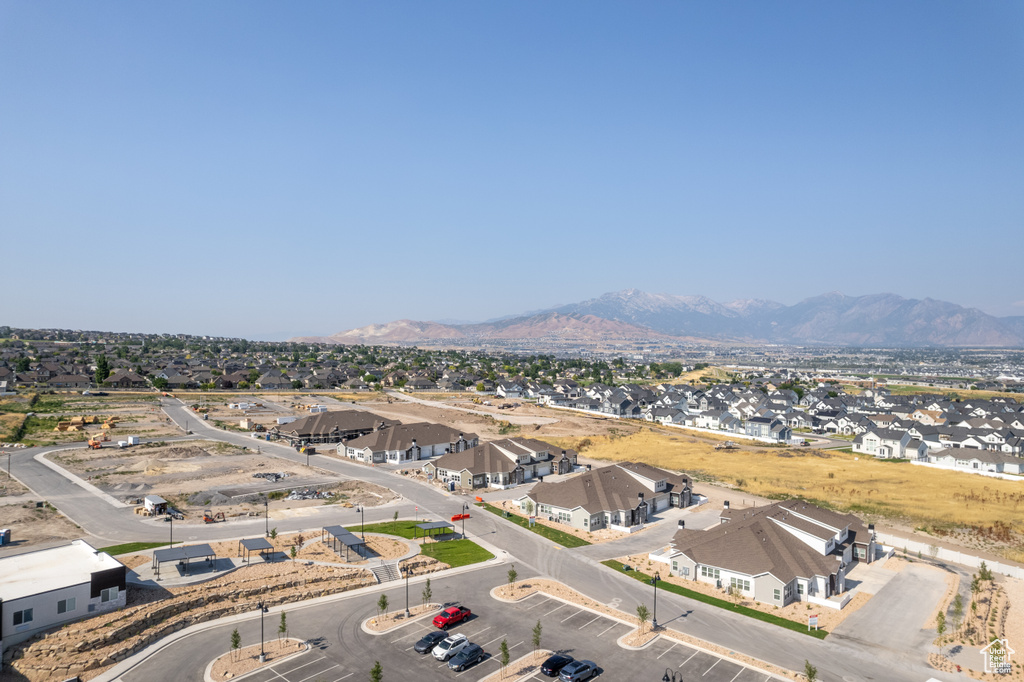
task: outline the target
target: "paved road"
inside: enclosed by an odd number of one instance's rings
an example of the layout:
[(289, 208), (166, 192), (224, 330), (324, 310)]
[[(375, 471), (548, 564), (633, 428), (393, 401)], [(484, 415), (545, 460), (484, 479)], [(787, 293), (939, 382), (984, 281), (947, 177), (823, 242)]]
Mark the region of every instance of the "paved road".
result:
[[(808, 658), (821, 670), (821, 680), (876, 680), (918, 682), (932, 676), (943, 680), (958, 678), (936, 673), (922, 664), (922, 658), (912, 641), (910, 654), (899, 654), (900, 642), (890, 651), (848, 637), (821, 641), (684, 598), (662, 592), (658, 599), (659, 621), (678, 627), (684, 632), (790, 669), (799, 670)], [(478, 537), (507, 554), (508, 559), (533, 572), (562, 581), (601, 602), (615, 605), (629, 613), (640, 603), (651, 604), (651, 588), (601, 566), (596, 559), (583, 552), (567, 550), (487, 512), (479, 511), (465, 525), (470, 538)], [(26, 450), (15, 455), (14, 473), (38, 494), (50, 500), (93, 535), (115, 541), (164, 539), (167, 525), (144, 521), (127, 510), (118, 510), (31, 459), (39, 450)], [(315, 465), (339, 474), (373, 482), (395, 490), (405, 498), (405, 503), (384, 509), (367, 509), (366, 521), (390, 519), (396, 508), (404, 518), (412, 516), (414, 506), (440, 519), (460, 511), (466, 497), (453, 496), (382, 469), (315, 455)], [(163, 399), (164, 409), (177, 424), (184, 425), (186, 418), (196, 435), (250, 447), (255, 441), (246, 435), (222, 431), (194, 418), (178, 400)], [(204, 541), (262, 533), (263, 519), (253, 521), (191, 527), (185, 537)], [(315, 520), (317, 526), (330, 523), (353, 524), (355, 515), (351, 510), (323, 508), (329, 510)], [(302, 464), (306, 457), (285, 446), (263, 442), (264, 453)], [(308, 518), (273, 520), (281, 532), (311, 526)]]

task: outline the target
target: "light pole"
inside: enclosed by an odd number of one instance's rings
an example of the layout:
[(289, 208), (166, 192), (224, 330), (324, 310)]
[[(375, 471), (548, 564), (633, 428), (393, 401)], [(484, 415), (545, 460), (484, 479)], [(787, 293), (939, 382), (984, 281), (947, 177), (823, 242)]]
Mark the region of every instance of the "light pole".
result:
[(364, 527), (365, 525), (364, 508), (361, 504), (355, 509), (361, 514), (361, 534), (363, 542), (365, 542), (365, 532)]
[(406, 599), (405, 616), (407, 619), (411, 617), (409, 606), (409, 580), (411, 572), (408, 567), (403, 567), (403, 573), (405, 574), (406, 584)]
[(469, 508), (468, 504), (464, 503), (462, 510), (462, 538), (464, 539), (466, 538), (465, 529), (465, 519)]
[(652, 622), (652, 627), (655, 631), (657, 628), (657, 584), (660, 580), (660, 573), (657, 572), (651, 580), (651, 583), (654, 587), (654, 602)]
[(265, 505), (265, 536), (269, 536), (269, 498), (266, 494), (264, 497)]
[(168, 512), (168, 519), (170, 523), (169, 530), (169, 546), (173, 548), (173, 516)]
[(11, 461), (11, 451), (9, 451), (5, 454), (7, 454), (8, 464), (8, 478), (10, 479), (12, 478)]
[(264, 601), (258, 602), (258, 607), (260, 611), (261, 617), (261, 651), (259, 657), (259, 662), (264, 664), (266, 660), (266, 656), (264, 648), (264, 620), (263, 616), (268, 610)]

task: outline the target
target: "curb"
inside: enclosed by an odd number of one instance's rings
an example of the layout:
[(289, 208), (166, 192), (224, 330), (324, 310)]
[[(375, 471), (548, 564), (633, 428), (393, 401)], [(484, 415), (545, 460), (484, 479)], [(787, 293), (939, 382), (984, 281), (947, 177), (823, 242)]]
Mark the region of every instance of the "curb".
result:
[(657, 641), (662, 638), (662, 634), (658, 633), (647, 642), (640, 646), (634, 646), (626, 644), (624, 641), (627, 637), (631, 636), (637, 630), (635, 630), (628, 632), (617, 639), (616, 643), (621, 648), (632, 651), (640, 651), (645, 649), (652, 645)]
[[(295, 639), (305, 646), (303, 650), (288, 655), (270, 663), (265, 663), (261, 664), (254, 669), (248, 672), (232, 678), (232, 680), (240, 680), (264, 671), (268, 665), (276, 665), (297, 657), (309, 652), (311, 648), (308, 642), (303, 642)], [(224, 655), (220, 656), (209, 663), (204, 672), (204, 682), (216, 682), (212, 676), (212, 668), (216, 662)]]
[[(372, 630), (367, 626), (371, 619), (367, 619), (361, 622), (360, 626), (362, 631), (373, 636), (381, 636), (389, 633), (419, 621), (432, 615), (436, 615), (433, 610), (431, 610), (421, 615), (412, 617), (384, 630)], [(436, 607), (438, 611), (442, 608), (442, 604), (432, 602), (430, 607)]]
[(111, 505), (117, 508), (129, 508), (127, 504), (119, 501), (110, 495), (103, 492), (93, 485), (48, 459), (47, 455), (58, 452), (77, 449), (86, 449), (80, 446), (78, 447), (73, 447), (62, 448), (39, 453), (33, 457), (36, 461), (57, 473), (66, 479), (79, 486), (91, 494), (101, 499)]

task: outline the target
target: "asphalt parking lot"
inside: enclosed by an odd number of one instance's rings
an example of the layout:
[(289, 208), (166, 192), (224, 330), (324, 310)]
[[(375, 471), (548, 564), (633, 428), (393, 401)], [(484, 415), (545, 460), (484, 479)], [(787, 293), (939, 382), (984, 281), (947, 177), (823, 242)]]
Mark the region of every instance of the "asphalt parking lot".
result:
[[(630, 625), (538, 593), (511, 605), (490, 598), (489, 589), (504, 582), (506, 567), (499, 566), (434, 581), (434, 600), (450, 603), (461, 603), (471, 608), (474, 617), (449, 629), (453, 633), (463, 633), (487, 652), (486, 660), (458, 674), (428, 654), (418, 654), (412, 649), (418, 639), (434, 629), (427, 617), (382, 635), (370, 635), (360, 628), (361, 621), (374, 616), (378, 593), (288, 612), (289, 635), (310, 641), (312, 650), (245, 677), (251, 682), (335, 682), (364, 680), (376, 660), (382, 663), (385, 679), (411, 679), (420, 682), (481, 679), (497, 670), (500, 641), (506, 640), (513, 661), (532, 652), (532, 630), (538, 619), (543, 627), (541, 647), (595, 662), (599, 667), (599, 679), (619, 682), (660, 681), (667, 668), (684, 674), (684, 679), (705, 682), (765, 682), (776, 678), (673, 641), (661, 639), (639, 652), (620, 648), (615, 641), (632, 629)], [(231, 625), (202, 634), (201, 639), (191, 637), (157, 654), (122, 678), (126, 682), (154, 682), (187, 679), (204, 668), (207, 662), (226, 649)], [(259, 619), (239, 624), (244, 646), (259, 638)], [(404, 587), (397, 585), (387, 593), (393, 607), (404, 605)], [(526, 680), (548, 680), (537, 672)], [(277, 623), (275, 614), (268, 615), (267, 626)]]

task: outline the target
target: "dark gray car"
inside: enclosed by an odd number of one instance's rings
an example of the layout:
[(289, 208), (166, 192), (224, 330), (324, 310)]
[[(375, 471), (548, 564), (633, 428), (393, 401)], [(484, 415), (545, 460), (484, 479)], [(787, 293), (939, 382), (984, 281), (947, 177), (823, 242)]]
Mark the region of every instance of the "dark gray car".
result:
[(448, 662), (448, 667), (453, 670), (459, 672), (473, 665), (483, 659), (485, 655), (484, 651), (481, 646), (472, 643), (468, 645)]

